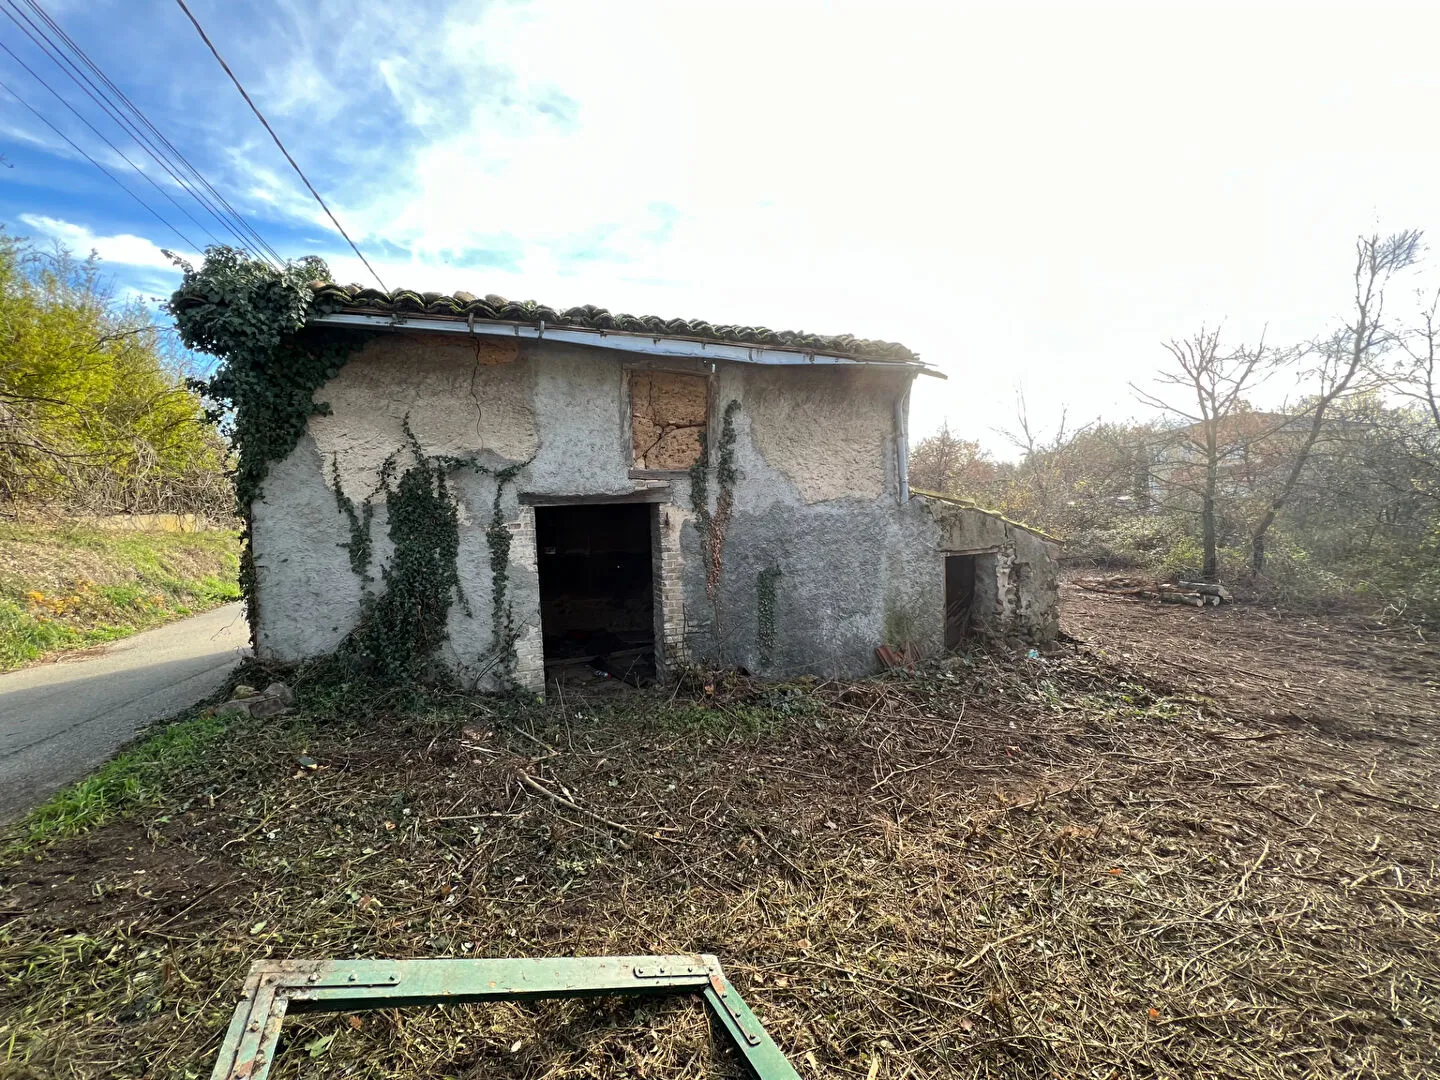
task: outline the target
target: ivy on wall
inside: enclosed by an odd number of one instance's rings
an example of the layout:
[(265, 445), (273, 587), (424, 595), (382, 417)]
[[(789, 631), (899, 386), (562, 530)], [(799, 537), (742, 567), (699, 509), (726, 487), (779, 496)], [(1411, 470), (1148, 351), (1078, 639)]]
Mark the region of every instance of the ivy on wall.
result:
[(715, 480), (718, 488), (713, 511), (709, 499), (710, 484), (707, 463), (707, 448), (703, 435), (700, 455), (689, 471), (692, 507), (694, 511), (706, 570), (706, 593), (712, 609), (716, 641), (723, 639), (719, 599), (723, 567), (723, 549), (734, 509), (734, 487), (737, 476), (734, 459), (734, 450), (736, 441), (735, 418), (740, 408), (740, 402), (732, 398), (723, 409), (721, 430), (716, 446)]
[[(191, 384), (212, 404), (212, 416), (228, 426), (236, 455), (235, 494), (248, 529), (240, 576), (252, 628), (259, 626), (255, 572), (248, 534), (251, 507), (272, 464), (290, 455), (315, 415), (329, 415), (330, 407), (314, 395), (372, 335), (306, 326), (314, 304), (311, 282), (330, 280), (326, 263), (313, 256), (276, 268), (229, 247), (210, 247), (199, 270), (172, 256), (183, 271), (183, 282), (167, 304), (185, 345), (221, 359), (212, 377)], [(458, 575), (459, 513), (450, 478), (456, 468), (470, 468), (495, 478), (496, 487), (487, 534), (492, 581), (493, 662), (504, 684), (513, 676), (516, 638), (508, 595), (510, 535), (501, 510), (504, 491), (530, 460), (494, 469), (469, 459), (426, 455), (405, 419), (405, 445), (383, 462), (377, 487), (358, 507), (342, 488), (338, 458), (331, 461), (337, 510), (346, 517), (350, 536), (347, 547), (351, 569), (367, 586), (361, 621), (342, 647), (391, 682), (423, 675), (446, 636), (450, 607), (457, 602), (469, 613)], [(372, 527), (376, 498), (384, 495), (393, 554), (381, 571), (381, 589), (371, 593)], [(414, 461), (401, 473), (398, 462), (405, 451)]]
[(762, 671), (772, 665), (776, 633), (775, 614), (777, 584), (782, 572), (779, 566), (771, 564), (757, 574), (757, 650)]
[(351, 537), (346, 545), (352, 570), (368, 584), (373, 549), (372, 528), (376, 498), (385, 497), (389, 536), (395, 554), (381, 572), (382, 589), (377, 595), (367, 592), (360, 622), (342, 648), (362, 658), (387, 681), (396, 682), (425, 675), (427, 665), (445, 639), (450, 608), (457, 602), (468, 616), (471, 612), (458, 575), (459, 510), (450, 477), (458, 470), (469, 469), (496, 480), (486, 537), (491, 575), (491, 650), (480, 662), (482, 669), (496, 669), (498, 681), (507, 687), (513, 680), (516, 659), (513, 609), (509, 601), (509, 559), (512, 535), (503, 515), (503, 498), (507, 487), (534, 458), (495, 469), (472, 459), (447, 455), (426, 456), (406, 417), (401, 424), (412, 465), (397, 477), (399, 451), (381, 464), (376, 489), (357, 507), (344, 491), (337, 457), (331, 462), (337, 508), (347, 517)]
[(255, 499), (271, 464), (286, 458), (304, 434), (311, 416), (330, 414), (329, 406), (313, 396), (369, 338), (364, 332), (307, 328), (313, 299), (310, 281), (330, 279), (325, 261), (310, 256), (277, 269), (229, 247), (210, 247), (199, 270), (172, 256), (183, 272), (182, 283), (167, 305), (186, 347), (214, 355), (222, 361), (211, 377), (191, 383), (215, 407), (211, 416), (227, 425), (237, 460), (234, 485), (242, 511)]
[(314, 297), (309, 282), (329, 279), (329, 269), (320, 258), (308, 257), (278, 268), (225, 246), (212, 246), (199, 270), (172, 254), (171, 259), (183, 272), (182, 283), (166, 306), (186, 347), (216, 356), (221, 361), (210, 378), (191, 380), (190, 387), (209, 401), (209, 417), (227, 428), (236, 460), (233, 476), (239, 514), (246, 525), (238, 578), (253, 634), (260, 621), (250, 529), (250, 508), (272, 463), (287, 457), (306, 430), (311, 416), (328, 414), (328, 405), (314, 401), (314, 394), (366, 340), (366, 335), (305, 328)]
[(701, 453), (689, 471), (691, 486), (691, 501), (696, 517), (705, 557), (707, 597), (714, 606), (718, 600), (718, 593), (723, 567), (723, 546), (733, 512), (733, 492), (737, 475), (734, 462), (736, 435), (734, 419), (740, 408), (739, 400), (730, 400), (723, 411), (721, 431), (717, 444), (715, 476), (718, 487), (714, 510), (710, 508), (706, 445), (702, 442)]
[[(398, 682), (420, 676), (446, 636), (450, 607), (457, 598), (463, 603), (457, 565), (459, 545), (458, 510), (443, 463), (425, 456), (406, 423), (405, 433), (414, 462), (392, 483), (382, 469), (381, 488), (386, 497), (387, 522), (394, 553), (381, 572), (382, 588), (377, 594), (367, 594), (359, 623), (346, 640), (348, 650), (363, 658), (387, 682)], [(366, 552), (370, 548), (367, 513), (364, 520)], [(351, 567), (359, 560), (352, 542)]]
[[(347, 547), (352, 571), (365, 582), (373, 580), (368, 573), (372, 554), (371, 527), (374, 511), (373, 495), (365, 499), (358, 512), (353, 501), (344, 491), (340, 472), (338, 454), (332, 456), (332, 484), (338, 509), (347, 519), (350, 535)], [(382, 464), (380, 476), (380, 486), (384, 488), (393, 472), (393, 455)]]

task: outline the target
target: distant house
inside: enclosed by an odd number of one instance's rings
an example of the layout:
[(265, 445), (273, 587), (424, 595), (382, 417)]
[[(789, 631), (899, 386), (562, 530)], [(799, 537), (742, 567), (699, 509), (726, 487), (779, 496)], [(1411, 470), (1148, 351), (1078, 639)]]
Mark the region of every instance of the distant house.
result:
[[(1304, 440), (1310, 435), (1311, 415), (1250, 410), (1223, 417), (1216, 429), (1217, 463), (1217, 495), (1239, 499), (1271, 492), (1281, 484)], [(1159, 433), (1141, 448), (1144, 458), (1137, 465), (1149, 479), (1149, 508), (1159, 508), (1170, 490), (1197, 492), (1203, 484), (1206, 458), (1206, 425), (1194, 423)], [(1332, 416), (1325, 418), (1317, 446), (1361, 432), (1370, 425), (1346, 418)]]
[[(363, 344), (314, 397), (328, 404), (286, 459), (272, 465), (251, 511), (259, 656), (294, 662), (335, 650), (360, 621), (393, 553), (383, 477), (405, 467), (410, 435), (422, 453), (446, 462), (458, 511), (457, 590), (439, 660), (482, 687), (497, 682), (496, 650), (509, 648), (508, 678), (523, 687), (544, 688), (546, 668), (586, 658), (635, 657), (664, 677), (690, 662), (737, 665), (763, 675), (856, 675), (876, 669), (876, 647), (886, 643), (934, 653), (981, 628), (1043, 640), (1057, 632), (1056, 545), (1048, 538), (972, 506), (909, 491), (906, 474), (908, 397), (915, 376), (937, 374), (901, 344), (622, 315), (591, 307), (563, 311), (493, 297), (386, 292), (317, 282), (311, 328), (364, 335)], [(357, 505), (372, 496), (375, 570), (355, 573), (352, 521), (342, 503)]]

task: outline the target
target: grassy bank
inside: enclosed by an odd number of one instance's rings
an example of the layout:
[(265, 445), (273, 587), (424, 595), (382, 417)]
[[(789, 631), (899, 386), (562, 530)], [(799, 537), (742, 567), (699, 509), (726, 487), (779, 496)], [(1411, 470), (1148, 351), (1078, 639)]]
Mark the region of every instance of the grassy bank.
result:
[(196, 533), (109, 532), (83, 526), (0, 523), (0, 671), (10, 670), (61, 652), (102, 644), (239, 598), (237, 581), (239, 542), (237, 532), (219, 530)]

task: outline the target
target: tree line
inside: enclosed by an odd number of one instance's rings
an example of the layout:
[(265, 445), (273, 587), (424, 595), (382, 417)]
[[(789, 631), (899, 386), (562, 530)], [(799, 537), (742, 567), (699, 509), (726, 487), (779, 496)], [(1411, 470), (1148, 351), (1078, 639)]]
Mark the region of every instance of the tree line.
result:
[(0, 514), (12, 517), (34, 514), (199, 513), (217, 517), (233, 513), (233, 496), (227, 474), (228, 449), (187, 384), (185, 355), (172, 334), (139, 299), (118, 298), (93, 254), (83, 259), (61, 246), (46, 249), (0, 228)]
[[(1422, 258), (1422, 235), (1409, 231), (1358, 237), (1350, 274), (1351, 305), (1331, 329), (1306, 342), (1227, 343), (1220, 328), (1204, 327), (1163, 344), (1153, 388), (1131, 387), (1144, 415), (1124, 422), (1099, 422), (1044, 434), (1035, 431), (1021, 403), (1017, 426), (1008, 434), (1021, 452), (1017, 461), (998, 461), (974, 441), (957, 438), (948, 428), (915, 444), (910, 471), (913, 487), (960, 495), (1065, 536), (1071, 562), (1238, 583), (1280, 600), (1323, 603), (1362, 594), (1396, 619), (1440, 620), (1440, 292), (1418, 294), (1408, 280)], [(1297, 388), (1293, 399), (1269, 408), (1255, 406), (1254, 398), (1287, 379)]]

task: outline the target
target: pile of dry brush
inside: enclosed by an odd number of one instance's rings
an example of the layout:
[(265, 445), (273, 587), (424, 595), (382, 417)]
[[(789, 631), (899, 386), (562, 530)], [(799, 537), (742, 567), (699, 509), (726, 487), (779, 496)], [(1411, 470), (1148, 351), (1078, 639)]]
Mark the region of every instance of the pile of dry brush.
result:
[[(207, 764), (175, 779), (162, 807), (8, 862), (0, 904), (10, 922), (0, 933), (0, 1075), (152, 1077), (205, 1074), (247, 965), (254, 957), (389, 957), (714, 952), (804, 1077), (1421, 1077), (1434, 1067), (1440, 969), (1435, 651), (1388, 638), (1380, 647), (1406, 650), (1411, 680), (1366, 667), (1388, 690), (1340, 716), (1323, 695), (1278, 712), (1270, 698), (1165, 683), (1121, 648), (1100, 620), (1054, 657), (1018, 663), (979, 651), (925, 671), (854, 683), (773, 687), (721, 681), (710, 694), (639, 694), (526, 708), (484, 699), (298, 681), (301, 716), (236, 727)], [(328, 1076), (577, 1078), (739, 1075), (695, 1004), (574, 1001), (294, 1019), (274, 1075), (292, 1078), (322, 1065)]]

